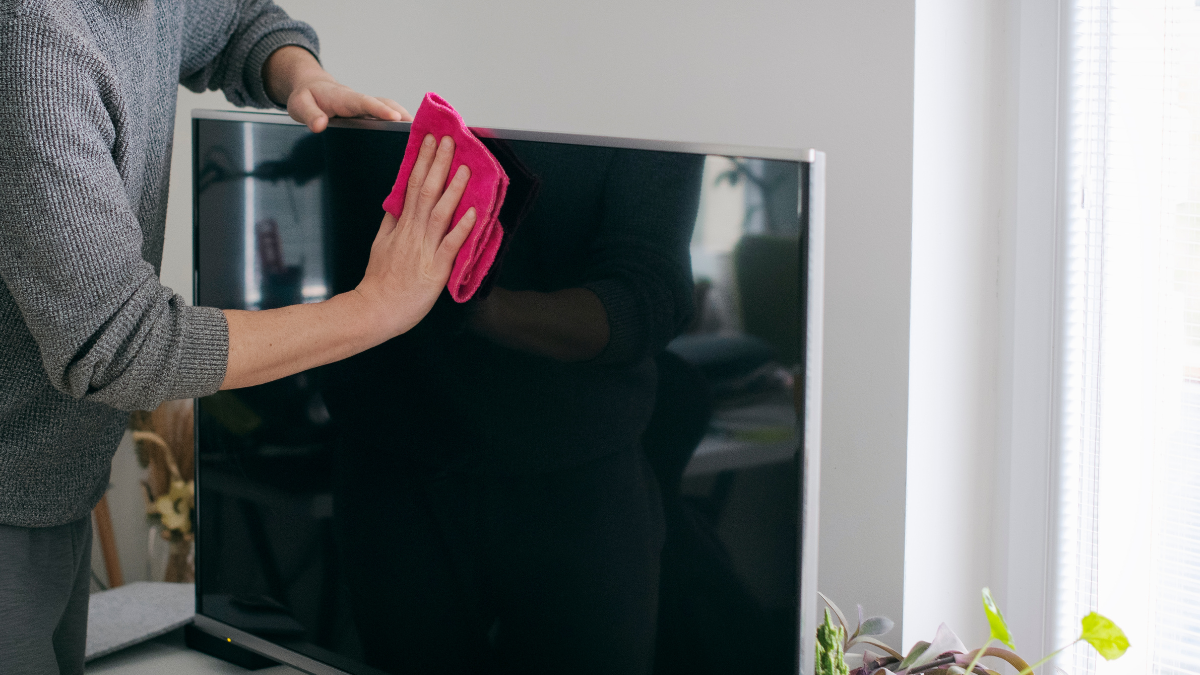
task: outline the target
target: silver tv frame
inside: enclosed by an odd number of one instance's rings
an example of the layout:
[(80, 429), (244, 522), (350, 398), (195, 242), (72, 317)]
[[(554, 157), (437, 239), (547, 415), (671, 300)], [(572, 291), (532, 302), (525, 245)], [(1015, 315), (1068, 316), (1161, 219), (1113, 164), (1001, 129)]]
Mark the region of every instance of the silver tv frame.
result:
[[(474, 126), (469, 128), (479, 136), (506, 140), (531, 141), (801, 162), (798, 208), (801, 224), (800, 252), (805, 259), (805, 278), (800, 280), (805, 323), (804, 345), (805, 369), (801, 394), (797, 401), (799, 434), (802, 439), (803, 456), (798, 464), (799, 476), (798, 515), (798, 659), (796, 672), (802, 675), (814, 674), (815, 634), (817, 623), (817, 577), (821, 440), (825, 219), (825, 154), (815, 150), (668, 141), (571, 134)], [(313, 675), (343, 675), (347, 672), (196, 612), (194, 626), (215, 637)], [(300, 125), (284, 113), (192, 109), (193, 181), (195, 176), (198, 121), (209, 120), (290, 125)], [(330, 120), (329, 127), (408, 132), (411, 123), (337, 118)], [(196, 519), (203, 517), (200, 484), (202, 478), (196, 456)], [(198, 231), (197, 198), (193, 183), (193, 242)], [(193, 254), (193, 279), (198, 275), (197, 258)], [(197, 583), (196, 599), (199, 610), (200, 588)]]

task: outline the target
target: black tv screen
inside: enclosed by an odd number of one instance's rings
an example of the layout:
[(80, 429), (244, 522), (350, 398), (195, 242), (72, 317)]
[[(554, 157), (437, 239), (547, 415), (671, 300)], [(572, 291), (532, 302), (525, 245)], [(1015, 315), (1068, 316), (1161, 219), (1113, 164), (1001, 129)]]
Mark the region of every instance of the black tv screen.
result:
[[(511, 179), (500, 220), (506, 239), (494, 268), (472, 300), (459, 304), (445, 292), (428, 316), (410, 332), (354, 357), (260, 386), (222, 392), (197, 401), (197, 628), (220, 639), (314, 673), (465, 673), (758, 674), (811, 672), (815, 607), (816, 497), (819, 449), (823, 157), (817, 152), (698, 145), (475, 128)], [(408, 139), (408, 124), (338, 120), (319, 135), (276, 114), (195, 111), (193, 117), (195, 303), (229, 309), (258, 310), (323, 300), (356, 287), (361, 277)]]

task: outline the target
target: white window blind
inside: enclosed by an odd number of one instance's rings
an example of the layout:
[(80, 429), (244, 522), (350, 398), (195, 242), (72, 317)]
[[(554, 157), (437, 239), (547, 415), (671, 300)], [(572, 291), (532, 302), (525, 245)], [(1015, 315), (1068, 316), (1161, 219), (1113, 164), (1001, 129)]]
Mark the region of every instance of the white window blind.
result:
[(1123, 659), (1106, 663), (1085, 646), (1070, 650), (1057, 664), (1069, 673), (1200, 673), (1200, 8), (1197, 0), (1073, 0), (1070, 52), (1066, 264), (1061, 393), (1061, 456), (1058, 515), (1057, 632), (1060, 645), (1078, 636), (1080, 618), (1094, 609), (1123, 626), (1133, 645)]

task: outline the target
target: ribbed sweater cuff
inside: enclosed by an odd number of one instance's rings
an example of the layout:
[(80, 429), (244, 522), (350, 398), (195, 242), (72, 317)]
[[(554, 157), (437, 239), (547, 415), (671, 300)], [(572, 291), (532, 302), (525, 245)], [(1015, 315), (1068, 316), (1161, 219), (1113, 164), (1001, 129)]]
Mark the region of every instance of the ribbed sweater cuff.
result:
[(641, 309), (638, 299), (626, 283), (616, 279), (604, 279), (584, 284), (584, 287), (596, 294), (604, 306), (607, 314), (609, 329), (609, 339), (605, 349), (596, 357), (595, 362), (609, 364), (624, 364), (637, 359), (644, 348), (643, 322), (639, 320)]
[(229, 338), (228, 325), (222, 311), (216, 308), (184, 306), (182, 310), (181, 334), (176, 374), (168, 399), (195, 398), (210, 395), (218, 391), (225, 377), (228, 360)]
[(278, 30), (266, 35), (252, 48), (247, 58), (243, 77), (248, 91), (260, 107), (286, 110), (286, 100), (281, 104), (272, 101), (267, 93), (262, 75), (263, 67), (270, 55), (283, 46), (293, 45), (302, 47), (310, 52), (319, 61), (318, 47), (301, 32), (289, 30)]

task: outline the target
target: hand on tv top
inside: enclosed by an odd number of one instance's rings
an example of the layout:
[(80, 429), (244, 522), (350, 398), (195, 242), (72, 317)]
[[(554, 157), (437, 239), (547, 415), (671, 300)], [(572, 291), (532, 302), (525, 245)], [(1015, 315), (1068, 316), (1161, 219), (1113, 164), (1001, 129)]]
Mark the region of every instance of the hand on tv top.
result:
[(331, 117), (371, 117), (392, 121), (412, 121), (412, 116), (399, 104), (389, 99), (373, 97), (359, 93), (339, 83), (322, 68), (314, 56), (304, 48), (288, 45), (274, 51), (263, 66), (263, 79), (268, 95), (276, 102), (285, 103), (290, 116), (317, 134), (326, 128)]
[(433, 306), (448, 280), (456, 257), (476, 221), (475, 209), (469, 209), (452, 229), (451, 220), (465, 191), (470, 175), (468, 167), (461, 165), (450, 183), (446, 183), (454, 153), (454, 141), (445, 136), (438, 143), (431, 134), (424, 138), (408, 183), (403, 210), (399, 218), (386, 213), (373, 245), (364, 278), (356, 289), (366, 300), (387, 331), (386, 339), (405, 332), (417, 324)]

